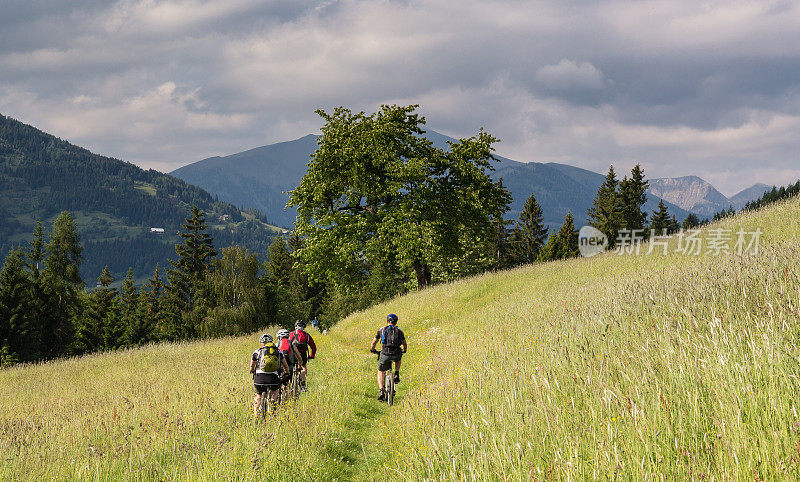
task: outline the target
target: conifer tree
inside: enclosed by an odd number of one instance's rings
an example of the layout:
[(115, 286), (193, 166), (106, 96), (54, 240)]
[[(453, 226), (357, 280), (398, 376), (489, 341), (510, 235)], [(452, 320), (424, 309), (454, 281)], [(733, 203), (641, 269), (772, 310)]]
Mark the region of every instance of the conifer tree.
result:
[(39, 354), (30, 352), (33, 347), (32, 338), (35, 333), (27, 310), (30, 300), (29, 280), (25, 272), (25, 267), (21, 251), (13, 248), (6, 257), (0, 275), (0, 367), (7, 367), (21, 361), (34, 360)]
[(137, 303), (137, 311), (132, 323), (128, 325), (123, 338), (126, 346), (142, 345), (160, 339), (158, 331), (164, 331), (164, 313), (162, 309), (163, 299), (162, 295), (164, 287), (159, 274), (160, 268), (157, 266), (152, 277), (148, 280), (139, 292), (139, 299)]
[(700, 225), (700, 221), (697, 215), (691, 212), (684, 220), (682, 224), (682, 227), (684, 230), (693, 229)]
[(282, 236), (277, 236), (270, 245), (268, 252), (268, 260), (266, 264), (266, 272), (267, 276), (272, 283), (288, 289), (291, 283), (293, 267), (293, 260), (286, 243)]
[(211, 304), (210, 291), (206, 277), (212, 269), (212, 263), (217, 255), (211, 235), (206, 232), (205, 214), (196, 206), (192, 206), (190, 215), (182, 226), (183, 230), (179, 234), (184, 242), (175, 246), (178, 261), (170, 261), (172, 268), (168, 271), (169, 287), (169, 295), (164, 308), (165, 319), (160, 330), (160, 334), (170, 340), (189, 339), (196, 335), (196, 327), (201, 322), (206, 307)]
[(618, 183), (614, 169), (612, 164), (609, 170), (593, 201), (593, 205), (588, 211), (589, 224), (602, 232), (607, 236), (609, 243), (609, 247), (613, 247), (615, 241), (622, 222), (621, 203), (620, 197), (617, 191)]
[(127, 334), (132, 326), (138, 322), (136, 318), (138, 305), (139, 294), (134, 282), (133, 268), (129, 268), (123, 282), (120, 300), (120, 309), (121, 321), (123, 332), (120, 338), (120, 346), (126, 346), (130, 341), (128, 339)]
[(540, 253), (539, 260), (544, 261), (556, 260), (576, 257), (580, 255), (578, 240), (578, 232), (575, 228), (572, 212), (568, 212), (562, 225), (559, 230), (551, 235), (546, 244)]
[(547, 240), (548, 228), (544, 226), (542, 210), (539, 204), (532, 193), (526, 201), (522, 211), (512, 233), (510, 241), (512, 255), (516, 264), (522, 264), (531, 263), (537, 260), (540, 252)]
[(649, 186), (649, 182), (645, 178), (644, 171), (638, 163), (632, 170), (630, 178), (624, 178), (620, 185), (621, 227), (629, 231), (640, 230), (644, 230), (647, 220), (647, 214), (643, 207), (647, 201), (646, 192)]
[(122, 330), (120, 317), (117, 311), (118, 306), (115, 302), (117, 294), (116, 289), (109, 287), (114, 280), (106, 265), (98, 280), (98, 285), (86, 298), (85, 307), (76, 330), (76, 348), (78, 352), (86, 353), (98, 350), (117, 348), (120, 344)]
[(79, 295), (84, 286), (80, 275), (80, 266), (82, 259), (82, 251), (75, 223), (70, 213), (64, 211), (55, 220), (49, 241), (46, 246), (47, 252), (44, 277), (45, 289), (50, 294), (47, 298), (48, 305), (40, 341), (42, 348), (42, 354), (46, 359), (64, 355), (64, 346), (72, 346), (75, 332), (74, 322), (80, 308)]
[(659, 200), (658, 209), (653, 211), (653, 215), (650, 224), (650, 228), (653, 232), (653, 234), (659, 236), (665, 234), (663, 233), (671, 234), (677, 231), (680, 227), (680, 226), (674, 216), (670, 215), (666, 206), (662, 200)]

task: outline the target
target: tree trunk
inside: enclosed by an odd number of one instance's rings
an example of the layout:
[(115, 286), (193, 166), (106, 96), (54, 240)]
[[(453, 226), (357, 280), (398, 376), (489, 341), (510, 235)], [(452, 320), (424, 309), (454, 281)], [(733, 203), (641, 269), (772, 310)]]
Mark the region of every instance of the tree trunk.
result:
[(422, 262), (418, 259), (413, 260), (413, 267), (416, 273), (419, 288), (424, 288), (430, 285), (431, 279), (431, 275), (430, 270), (427, 264)]

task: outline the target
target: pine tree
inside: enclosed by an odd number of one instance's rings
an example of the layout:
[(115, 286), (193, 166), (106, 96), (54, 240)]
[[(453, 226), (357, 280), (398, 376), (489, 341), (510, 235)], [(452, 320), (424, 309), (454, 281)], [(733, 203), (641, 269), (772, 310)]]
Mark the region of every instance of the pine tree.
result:
[(575, 228), (572, 212), (568, 212), (562, 225), (559, 230), (551, 235), (545, 245), (540, 252), (539, 261), (547, 261), (571, 258), (576, 257), (580, 255), (578, 240), (578, 232)]
[(547, 240), (548, 228), (544, 226), (542, 210), (532, 193), (526, 201), (522, 211), (513, 231), (510, 240), (512, 256), (516, 264), (522, 264), (531, 263), (537, 260), (540, 252)]
[(65, 354), (65, 347), (71, 347), (75, 333), (75, 319), (80, 310), (80, 294), (83, 288), (83, 283), (80, 274), (80, 268), (82, 252), (76, 225), (70, 213), (64, 211), (55, 220), (49, 241), (46, 246), (47, 252), (44, 277), (45, 289), (50, 295), (46, 298), (49, 303), (40, 341), (44, 358), (51, 358)]
[(268, 279), (274, 284), (287, 288), (291, 285), (293, 266), (293, 260), (286, 243), (282, 236), (277, 236), (269, 247), (268, 256), (268, 260), (266, 264), (266, 272)]
[(650, 225), (650, 229), (654, 235), (659, 236), (663, 235), (665, 233), (670, 234), (678, 230), (679, 226), (676, 219), (668, 213), (668, 209), (662, 200), (659, 200), (658, 209), (653, 211), (653, 214)]
[(612, 164), (609, 170), (593, 201), (593, 205), (588, 211), (589, 224), (604, 233), (607, 237), (609, 241), (609, 247), (613, 247), (615, 241), (622, 222), (621, 202), (619, 194), (617, 191), (618, 183), (614, 169)]
[(0, 367), (7, 367), (21, 361), (38, 359), (38, 353), (32, 353), (34, 331), (27, 308), (30, 303), (31, 290), (29, 288), (29, 280), (25, 272), (25, 266), (20, 249), (12, 249), (6, 257), (0, 275)]
[(188, 339), (197, 335), (196, 328), (205, 314), (204, 309), (213, 302), (209, 299), (211, 294), (206, 277), (211, 270), (213, 261), (218, 254), (214, 248), (212, 236), (206, 232), (205, 214), (196, 206), (192, 206), (190, 215), (182, 226), (183, 231), (178, 233), (184, 242), (175, 246), (178, 261), (170, 261), (172, 268), (168, 271), (169, 287), (169, 295), (163, 311), (165, 317), (160, 334), (169, 340)]
[(681, 227), (685, 230), (694, 229), (700, 225), (700, 221), (696, 214), (690, 213), (684, 220)]
[(126, 346), (140, 345), (161, 339), (158, 332), (164, 330), (164, 314), (162, 308), (164, 287), (159, 274), (160, 268), (156, 266), (153, 276), (147, 281), (139, 293), (139, 299), (137, 303), (137, 311), (132, 323), (127, 326), (123, 338)]
[(638, 163), (631, 171), (631, 178), (624, 178), (620, 185), (621, 223), (621, 227), (629, 231), (640, 230), (644, 230), (647, 219), (647, 214), (643, 207), (647, 200), (646, 193), (649, 183), (645, 178), (643, 169)]
[(120, 312), (122, 329), (122, 333), (120, 337), (120, 346), (127, 346), (129, 341), (127, 333), (132, 329), (131, 327), (137, 324), (137, 313), (139, 294), (134, 282), (133, 268), (129, 268), (123, 282), (120, 300)]

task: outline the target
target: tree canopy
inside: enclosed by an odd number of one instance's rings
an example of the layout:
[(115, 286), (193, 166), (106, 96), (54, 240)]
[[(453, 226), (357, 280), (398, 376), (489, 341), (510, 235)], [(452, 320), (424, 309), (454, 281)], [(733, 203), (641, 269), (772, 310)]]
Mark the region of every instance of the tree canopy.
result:
[(295, 254), (303, 261), (312, 280), (327, 281), (338, 289), (357, 290), (372, 273), (382, 268), (408, 273), (413, 284), (421, 287), (483, 270), (492, 263), (493, 220), (502, 215), (510, 201), (510, 194), (490, 178), (494, 137), (481, 130), (474, 136), (451, 143), (447, 151), (438, 148), (423, 136), (425, 119), (415, 112), (417, 106), (384, 106), (374, 114), (356, 113), (340, 106), (331, 113), (316, 111), (325, 120), (317, 148), (308, 165), (308, 171), (291, 195), (289, 205), (298, 207), (297, 232), (306, 242)]

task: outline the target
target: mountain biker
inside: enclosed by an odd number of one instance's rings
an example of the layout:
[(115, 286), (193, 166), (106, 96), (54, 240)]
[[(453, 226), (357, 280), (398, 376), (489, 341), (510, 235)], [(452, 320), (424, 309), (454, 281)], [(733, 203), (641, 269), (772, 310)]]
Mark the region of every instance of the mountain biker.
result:
[[(407, 350), (407, 344), (404, 334), (401, 329), (397, 327), (398, 317), (394, 314), (387, 315), (387, 324), (378, 331), (373, 340), (370, 349), (372, 353), (380, 353), (377, 377), (379, 390), (378, 401), (384, 401), (386, 396), (384, 384), (385, 384), (385, 372), (391, 370), (393, 361), (395, 363), (394, 382), (400, 384), (400, 378), (399, 373), (401, 364), (402, 356)], [(375, 347), (379, 340), (382, 345), (382, 350), (378, 352)]]
[(305, 330), (306, 324), (301, 320), (297, 320), (295, 324), (295, 330), (289, 335), (289, 339), (292, 345), (295, 345), (300, 355), (301, 369), (300, 377), (301, 383), (301, 390), (306, 392), (307, 361), (314, 358), (317, 350), (316, 346), (312, 337)]
[(254, 398), (254, 415), (258, 416), (258, 410), (264, 396), (268, 393), (272, 403), (278, 403), (281, 383), (279, 372), (281, 368), (287, 373), (289, 368), (285, 359), (280, 351), (273, 343), (273, 339), (271, 335), (265, 333), (260, 336), (261, 347), (254, 351), (251, 358), (250, 371), (254, 377), (254, 387), (256, 394)]
[(312, 327), (316, 328), (317, 330), (321, 332), (322, 331), (321, 326), (317, 318), (315, 317), (311, 322)]
[(285, 329), (281, 329), (276, 334), (278, 341), (277, 347), (281, 352), (286, 360), (289, 367), (288, 377), (284, 380), (284, 385), (288, 384), (290, 380), (291, 374), (294, 370), (295, 366), (301, 358), (301, 355), (296, 345), (293, 345), (289, 340), (289, 331)]

